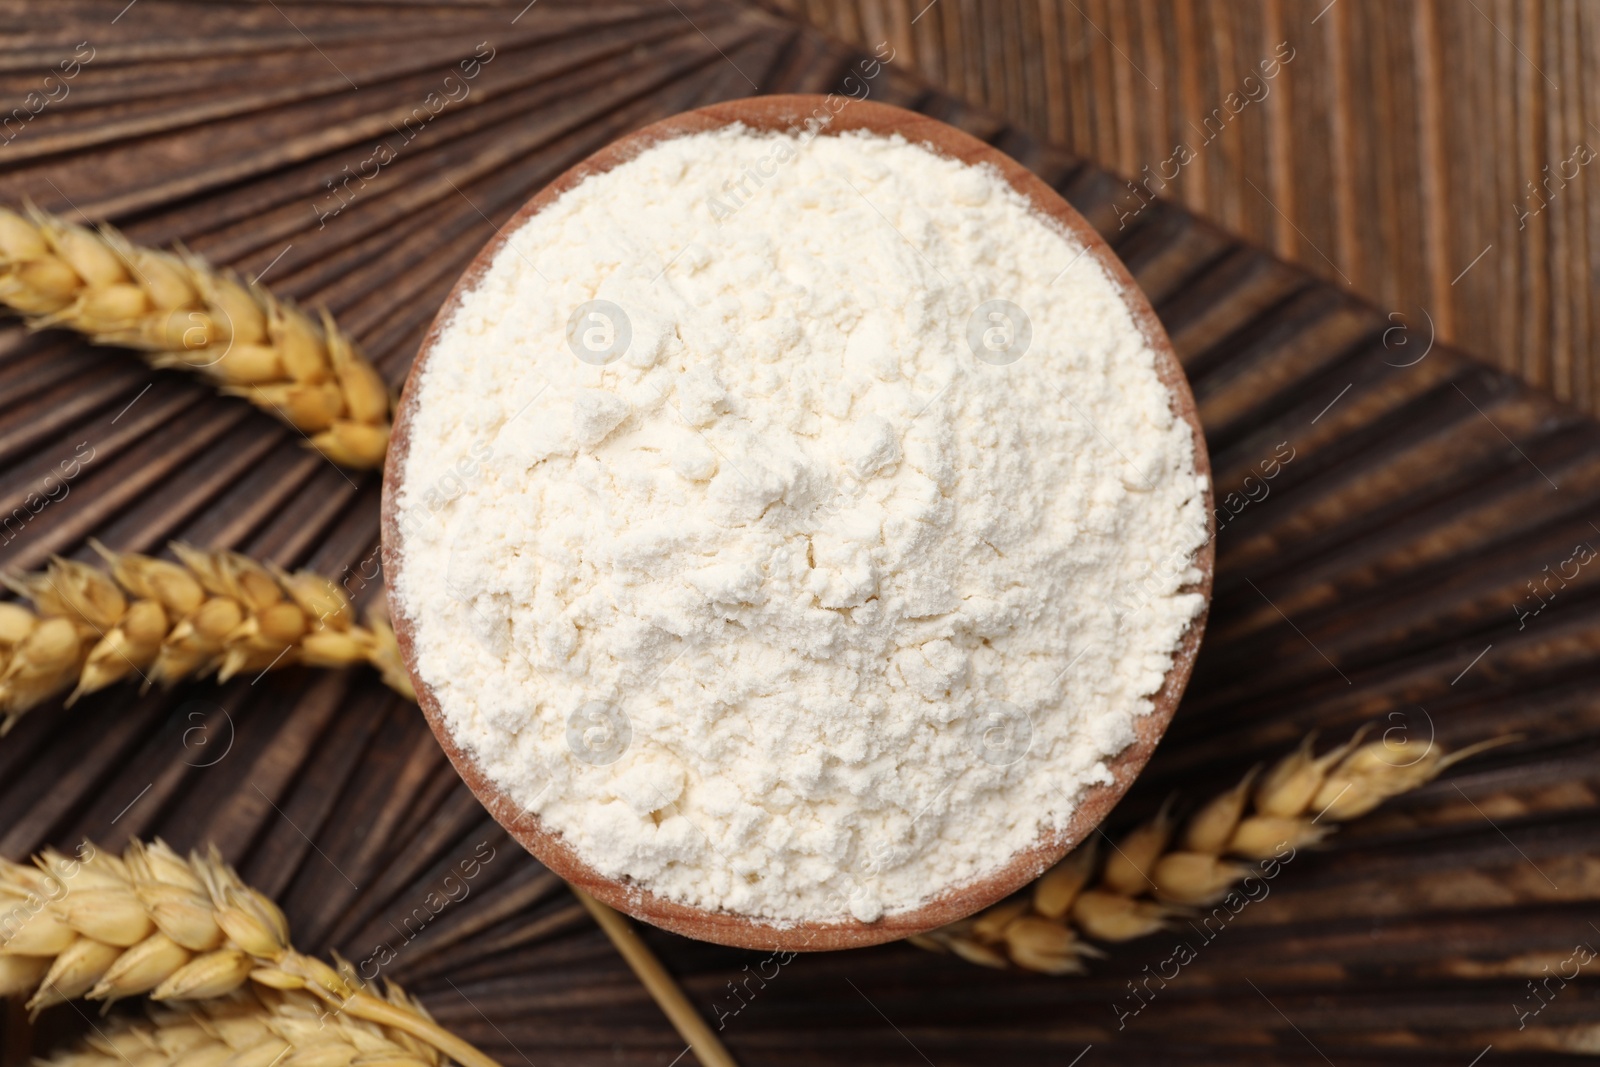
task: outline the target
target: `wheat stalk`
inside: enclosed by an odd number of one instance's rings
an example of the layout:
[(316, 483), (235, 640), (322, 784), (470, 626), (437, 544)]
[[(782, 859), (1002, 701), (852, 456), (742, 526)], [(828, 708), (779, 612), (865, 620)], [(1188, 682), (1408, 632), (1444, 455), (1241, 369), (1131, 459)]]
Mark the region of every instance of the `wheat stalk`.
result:
[[(224, 1061), (260, 1065), (285, 1063), (301, 1067), (378, 1067), (442, 1067), (439, 1050), (400, 1031), (327, 1010), (323, 1002), (306, 993), (248, 986), (219, 998), (148, 1009), (147, 1018), (126, 1017), (98, 1027), (71, 1048), (35, 1062), (40, 1067), (126, 1067), (131, 1064), (217, 1064)], [(391, 985), (386, 999), (402, 1009), (429, 1018), (422, 1006)]]
[(622, 915), (578, 887), (569, 883), (569, 889), (596, 922), (674, 1027), (687, 1043), (702, 1067), (738, 1067), (737, 1063), (691, 1003), (683, 990)]
[[(0, 996), (31, 995), (26, 1005), (33, 1012), (81, 996), (109, 1002), (146, 992), (153, 1000), (206, 1000), (231, 994), (252, 982), (276, 991), (300, 991), (344, 1017), (389, 1028), (414, 1038), (466, 1067), (499, 1067), (492, 1059), (440, 1027), (403, 996), (378, 997), (364, 987), (345, 962), (333, 967), (293, 949), (283, 913), (264, 895), (245, 885), (214, 849), (183, 858), (159, 840), (149, 843), (133, 841), (120, 857), (85, 842), (72, 857), (50, 849), (36, 857), (32, 866), (0, 860)], [(282, 1003), (307, 1004), (306, 998), (286, 998)]]
[(296, 663), (333, 667), (365, 662), (377, 667), (386, 683), (414, 701), (415, 697), (401, 663), (393, 631), (379, 609), (369, 613), (366, 626), (357, 625), (350, 599), (337, 583), (307, 570), (290, 574), (235, 553), (173, 544), (176, 562), (130, 553), (115, 553), (92, 541), (109, 570), (57, 557), (44, 571), (0, 580), (31, 601), (32, 610), (15, 601), (0, 604), (0, 735), (9, 729), (22, 714), (58, 693), (70, 691), (66, 702), (137, 675), (146, 688), (216, 672), (220, 680)]
[(164, 252), (137, 246), (111, 228), (88, 229), (28, 205), (22, 213), (0, 207), (0, 302), (22, 314), (31, 328), (67, 327), (97, 343), (142, 349), (152, 366), (192, 370), (299, 429), (315, 448), (339, 464), (365, 468), (381, 467), (390, 433), (391, 395), (383, 379), (324, 310), (320, 322), (257, 284), (215, 269), (188, 251)]
[(1430, 742), (1418, 756), (1420, 745), (1389, 737), (1363, 745), (1364, 728), (1346, 742), (1320, 755), (1314, 754), (1315, 733), (1258, 778), (1259, 767), (1197, 810), (1177, 834), (1169, 800), (1152, 819), (1129, 833), (1102, 857), (1092, 838), (1016, 896), (975, 916), (909, 939), (917, 945), (991, 967), (1013, 966), (1051, 974), (1084, 973), (1086, 958), (1105, 955), (1090, 942), (1121, 942), (1153, 934), (1190, 909), (1217, 904), (1239, 881), (1261, 869), (1251, 864), (1284, 860), (1284, 851), (1317, 845), (1340, 823), (1362, 816), (1389, 798), (1421, 786), (1458, 761), (1516, 738), (1503, 736), (1449, 754)]

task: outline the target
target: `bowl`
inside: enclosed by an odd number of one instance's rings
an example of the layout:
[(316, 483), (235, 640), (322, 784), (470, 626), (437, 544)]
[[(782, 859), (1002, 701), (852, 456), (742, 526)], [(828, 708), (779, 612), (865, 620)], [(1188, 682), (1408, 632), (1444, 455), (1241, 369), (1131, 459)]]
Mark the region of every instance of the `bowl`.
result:
[[(503, 793), (451, 736), (435, 695), (417, 672), (412, 622), (397, 599), (392, 608), (401, 654), (428, 723), (466, 784), (507, 832), (556, 874), (612, 907), (658, 927), (696, 939), (749, 949), (806, 951), (854, 948), (905, 938), (966, 917), (1010, 895), (1058, 861), (1098, 826), (1143, 768), (1166, 729), (1192, 671), (1209, 605), (1214, 563), (1213, 541), (1209, 538), (1192, 559), (1203, 577), (1185, 590), (1200, 593), (1206, 603), (1185, 632), (1150, 713), (1135, 721), (1136, 740), (1108, 763), (1114, 781), (1085, 790), (1071, 819), (982, 879), (950, 891), (910, 911), (886, 915), (876, 922), (777, 924), (745, 916), (703, 910), (658, 897), (645, 889), (599, 875), (559, 836)], [(417, 393), (413, 386), (462, 296), (475, 285), (507, 239), (523, 223), (587, 177), (616, 167), (658, 142), (738, 123), (757, 130), (788, 130), (814, 115), (829, 115), (840, 97), (781, 95), (734, 100), (679, 114), (626, 135), (563, 173), (525, 204), (474, 258), (441, 308), (415, 359), (397, 413), (383, 478), (382, 560), (392, 588), (404, 566), (402, 539), (394, 511), (406, 458)], [(1207, 476), (1206, 511), (1210, 525), (1212, 512), (1208, 457), (1191, 390), (1161, 324), (1122, 263), (1089, 224), (1040, 178), (992, 146), (937, 120), (892, 106), (851, 99), (821, 131), (825, 137), (855, 130), (901, 135), (949, 158), (993, 167), (1040, 212), (1066, 228), (1119, 286), (1133, 318), (1155, 354), (1158, 375), (1169, 391), (1173, 413), (1190, 426), (1193, 435), (1196, 471)]]

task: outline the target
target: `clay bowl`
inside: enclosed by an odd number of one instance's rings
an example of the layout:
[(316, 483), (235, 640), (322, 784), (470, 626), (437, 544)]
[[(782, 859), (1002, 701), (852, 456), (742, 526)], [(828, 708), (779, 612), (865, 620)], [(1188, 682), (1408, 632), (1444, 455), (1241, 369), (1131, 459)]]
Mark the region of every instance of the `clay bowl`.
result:
[[(1149, 715), (1137, 722), (1135, 742), (1109, 763), (1115, 782), (1088, 790), (1067, 826), (1049, 834), (981, 881), (955, 889), (911, 912), (890, 915), (870, 925), (857, 922), (779, 926), (732, 914), (707, 912), (669, 901), (595, 873), (563, 840), (503, 794), (450, 735), (435, 696), (416, 671), (412, 621), (402, 603), (392, 605), (401, 654), (429, 724), (468, 786), (506, 831), (558, 875), (616, 909), (667, 930), (701, 940), (760, 950), (830, 950), (858, 947), (900, 939), (969, 916), (1016, 891), (1050, 867), (1095, 829), (1143, 768), (1168, 725), (1189, 678), (1204, 627), (1205, 611), (1191, 623)], [(475, 285), (511, 232), (584, 178), (609, 170), (657, 142), (738, 122), (755, 129), (787, 129), (831, 112), (844, 98), (787, 94), (736, 100), (677, 115), (631, 133), (574, 166), (533, 197), (476, 256), (449, 296), (420, 348), (398, 411), (384, 474), (382, 521), (383, 564), (393, 587), (406, 562), (393, 506), (409, 446), (409, 428), (416, 404), (416, 383), (441, 330), (464, 293)], [(1087, 222), (1043, 181), (1000, 151), (950, 126), (915, 113), (875, 102), (846, 102), (822, 135), (862, 129), (884, 134), (898, 133), (951, 158), (994, 167), (1041, 212), (1068, 229), (1121, 287), (1130, 310), (1157, 355), (1157, 368), (1171, 395), (1172, 410), (1193, 429), (1197, 469), (1209, 477), (1209, 462), (1191, 391), (1162, 326), (1121, 262)], [(1204, 578), (1191, 589), (1210, 599), (1214, 553), (1209, 539), (1194, 559)]]

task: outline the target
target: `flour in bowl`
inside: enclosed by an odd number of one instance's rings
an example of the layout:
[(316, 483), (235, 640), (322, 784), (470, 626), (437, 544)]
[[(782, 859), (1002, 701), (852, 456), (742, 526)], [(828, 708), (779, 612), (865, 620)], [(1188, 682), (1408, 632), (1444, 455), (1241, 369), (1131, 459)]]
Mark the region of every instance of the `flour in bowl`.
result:
[(896, 136), (759, 133), (738, 126), (665, 141), (573, 187), (516, 230), (444, 327), (421, 375), (395, 514), (401, 535), (394, 607), (414, 625), (415, 664), (457, 742), (495, 783), (599, 872), (676, 902), (778, 922), (877, 920), (982, 878), (1069, 818), (1085, 788), (1111, 779), (1105, 762), (1128, 745), (1202, 604), (1192, 557), (1207, 537), (1205, 489), (1190, 436), (1115, 283), (1073, 237), (1033, 210), (997, 171), (956, 162)]

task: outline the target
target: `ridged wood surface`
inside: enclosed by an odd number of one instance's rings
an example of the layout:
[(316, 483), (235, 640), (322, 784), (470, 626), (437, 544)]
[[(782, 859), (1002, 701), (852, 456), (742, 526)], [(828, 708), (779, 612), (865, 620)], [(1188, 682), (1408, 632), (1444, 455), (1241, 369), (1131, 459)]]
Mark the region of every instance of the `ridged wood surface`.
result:
[[(896, 0), (764, 0), (866, 49), (887, 41), (905, 62), (937, 85), (1137, 181), (1159, 170), (1180, 142), (1196, 151), (1174, 180), (1151, 188), (1384, 307), (1420, 319), (1425, 307), (1446, 338), (1593, 413), (1600, 410), (1600, 323), (1592, 310), (1600, 208), (1592, 165), (1600, 150), (1600, 6), (1585, 0)], [(1281, 42), (1294, 56), (1271, 80), (1261, 78), (1260, 62), (1274, 57)]]
[[(1590, 978), (1566, 985), (1519, 1031), (1516, 1006), (1534, 1007), (1525, 982), (1598, 943), (1600, 743), (1600, 565), (1564, 566), (1581, 542), (1600, 542), (1600, 426), (1501, 372), (1471, 361), (1310, 275), (1164, 204), (1117, 231), (1114, 178), (891, 68), (863, 82), (858, 54), (770, 13), (703, 0), (560, 5), (232, 4), (71, 0), (49, 10), (0, 1), (0, 85), (22, 95), (87, 39), (96, 57), (0, 154), (0, 198), (113, 220), (143, 243), (181, 242), (309, 304), (325, 303), (397, 383), (446, 290), (493, 229), (553, 175), (621, 133), (686, 108), (755, 92), (851, 89), (946, 119), (1007, 151), (1061, 190), (1113, 243), (1156, 306), (1192, 379), (1224, 504), (1213, 615), (1194, 681), (1166, 740), (1107, 828), (1127, 828), (1175, 791), (1196, 801), (1318, 728), (1331, 742), (1364, 722), (1454, 747), (1508, 731), (1523, 735), (1302, 853), (1212, 941), (1182, 929), (1117, 948), (1084, 979), (996, 973), (899, 945), (772, 964), (765, 956), (646, 934), (743, 1063), (1068, 1064), (1088, 1064), (1471, 1063), (1570, 1062), (1547, 1047), (1595, 1037), (1600, 998)], [(179, 848), (214, 840), (249, 880), (282, 900), (302, 947), (380, 962), (449, 1025), (508, 1064), (672, 1063), (684, 1047), (575, 900), (491, 822), (445, 761), (418, 712), (365, 673), (294, 670), (140, 696), (126, 687), (32, 713), (0, 745), (0, 853), (15, 859), (43, 845), (160, 834)], [(307, 451), (294, 431), (181, 375), (150, 372), (127, 353), (0, 325), (0, 515), (85, 442), (94, 452), (66, 496), (0, 538), (0, 566), (31, 569), (55, 552), (88, 559), (85, 538), (151, 552), (176, 537), (342, 575), (363, 599), (376, 592), (377, 475), (343, 472)], [(486, 40), (495, 58), (367, 182), (330, 193)], [(12, 1014), (3, 1048), (12, 1063), (86, 1023), (69, 1008), (51, 1012), (31, 1035)], [(1180, 937), (1198, 944), (1197, 958), (1134, 1015), (1129, 984), (1162, 967)], [(466, 898), (429, 915), (426, 895), (470, 858), (481, 862)]]

